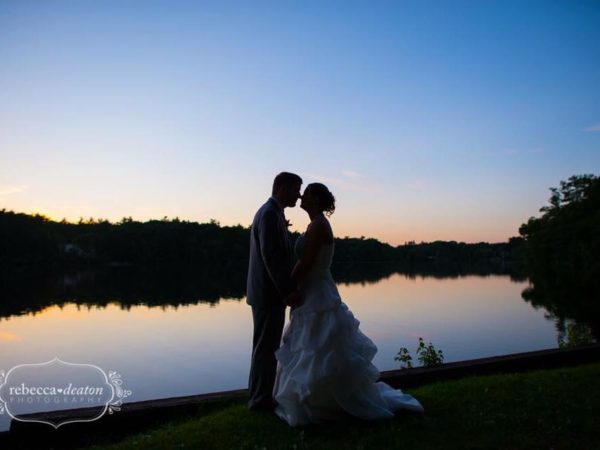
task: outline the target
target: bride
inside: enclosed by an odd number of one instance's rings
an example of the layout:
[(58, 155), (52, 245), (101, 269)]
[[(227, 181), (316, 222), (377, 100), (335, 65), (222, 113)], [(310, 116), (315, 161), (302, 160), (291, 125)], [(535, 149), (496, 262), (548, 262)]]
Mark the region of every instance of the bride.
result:
[(300, 236), (296, 243), (295, 250), (299, 260), (292, 273), (303, 301), (300, 306), (291, 309), (289, 322), (284, 331), (280, 348), (276, 351), (277, 369), (273, 396), (278, 404), (274, 412), (292, 426), (335, 419), (349, 415), (364, 419), (392, 418), (396, 410), (404, 409), (420, 412), (424, 410), (415, 398), (382, 382), (377, 382), (379, 371), (371, 362), (377, 351), (375, 344), (359, 330), (359, 322), (341, 299), (330, 271), (330, 267), (334, 251), (334, 238), (330, 224), (325, 215), (330, 216), (335, 208), (335, 199), (326, 186), (320, 183), (312, 183), (306, 187), (300, 205), (309, 215), (311, 221), (304, 235)]

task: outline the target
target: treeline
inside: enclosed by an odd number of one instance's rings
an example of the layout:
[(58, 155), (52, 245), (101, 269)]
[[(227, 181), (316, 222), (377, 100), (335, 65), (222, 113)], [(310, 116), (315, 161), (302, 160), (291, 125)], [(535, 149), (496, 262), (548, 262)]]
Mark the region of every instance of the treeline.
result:
[[(0, 318), (38, 311), (50, 305), (75, 302), (79, 305), (103, 306), (116, 300), (124, 307), (138, 304), (168, 306), (174, 306), (204, 302), (215, 303), (224, 298), (242, 299), (245, 295), (250, 229), (241, 226), (225, 227), (214, 221), (203, 223), (164, 219), (139, 222), (126, 217), (115, 224), (105, 220), (81, 220), (77, 223), (57, 222), (40, 215), (31, 215), (0, 210)], [(489, 275), (493, 273), (514, 274), (521, 238), (516, 238), (501, 244), (467, 244), (454, 242), (410, 243), (395, 247), (375, 239), (347, 238), (336, 239), (336, 253), (332, 270), (336, 281), (343, 283), (371, 283), (400, 272), (410, 277), (455, 277), (471, 274)], [(289, 237), (293, 242), (299, 236), (296, 232)]]
[[(57, 222), (40, 215), (17, 213), (3, 209), (0, 213), (0, 262), (5, 266), (54, 265), (104, 266), (109, 265), (160, 266), (193, 266), (218, 267), (222, 270), (241, 269), (247, 266), (249, 243), (249, 229), (241, 226), (222, 226), (214, 220), (207, 223), (201, 223), (172, 219), (153, 220), (141, 222), (126, 218), (114, 224), (106, 220), (81, 220), (77, 223)], [(492, 271), (504, 271), (518, 263), (522, 238), (512, 238), (506, 243), (483, 243), (471, 244), (440, 241), (419, 244), (412, 242), (395, 247), (371, 238), (345, 238), (336, 239), (336, 251), (335, 262), (349, 267), (371, 263), (400, 265), (407, 267), (419, 265), (460, 267), (465, 270), (485, 267)], [(290, 238), (294, 241), (298, 234), (294, 233)]]
[(536, 218), (532, 217), (518, 230), (525, 241), (524, 251), (526, 270), (532, 284), (531, 288), (525, 291), (523, 296), (535, 305), (540, 305), (545, 307), (558, 317), (569, 317), (586, 323), (590, 323), (596, 336), (600, 337), (600, 178), (593, 175), (578, 175), (561, 182), (559, 188), (551, 188), (552, 193), (547, 206), (541, 208), (542, 215)]
[(77, 223), (57, 222), (40, 215), (31, 215), (2, 210), (0, 216), (0, 256), (3, 263), (14, 265), (55, 265), (59, 264), (98, 265), (163, 265), (167, 264), (190, 265), (228, 265), (237, 260), (236, 256), (248, 252), (248, 230), (241, 226), (221, 227), (218, 222), (200, 223), (168, 219), (139, 222), (126, 217), (116, 224), (105, 220), (81, 220)]

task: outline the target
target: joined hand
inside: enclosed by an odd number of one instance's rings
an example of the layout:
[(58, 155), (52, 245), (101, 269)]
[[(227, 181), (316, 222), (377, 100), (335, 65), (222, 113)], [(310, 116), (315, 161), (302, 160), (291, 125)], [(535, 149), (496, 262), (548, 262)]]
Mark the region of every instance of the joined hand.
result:
[(294, 291), (284, 298), (284, 303), (288, 306), (294, 308), (301, 305), (303, 301), (303, 298), (300, 291), (298, 290), (294, 290)]

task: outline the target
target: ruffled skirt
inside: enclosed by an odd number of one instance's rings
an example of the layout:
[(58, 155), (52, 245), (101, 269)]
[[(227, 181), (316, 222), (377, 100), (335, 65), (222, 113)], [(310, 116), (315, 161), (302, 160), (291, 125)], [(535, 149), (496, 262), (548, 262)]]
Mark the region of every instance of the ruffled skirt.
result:
[(282, 344), (275, 354), (278, 364), (273, 396), (278, 404), (275, 413), (292, 426), (329, 421), (349, 415), (368, 420), (393, 417), (395, 411), (402, 409), (422, 412), (423, 408), (415, 398), (382, 382), (377, 382), (379, 371), (371, 362), (377, 351), (377, 346), (359, 330), (359, 322), (345, 304), (339, 298), (319, 303), (327, 308), (319, 309), (300, 307), (290, 313), (290, 320), (283, 333)]

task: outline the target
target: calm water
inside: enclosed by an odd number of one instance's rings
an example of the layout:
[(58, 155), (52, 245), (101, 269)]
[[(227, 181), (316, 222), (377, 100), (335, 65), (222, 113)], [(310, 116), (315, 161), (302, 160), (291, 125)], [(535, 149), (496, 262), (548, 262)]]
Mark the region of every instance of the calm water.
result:
[[(204, 303), (175, 307), (121, 306), (116, 302), (104, 307), (90, 307), (69, 303), (62, 307), (50, 306), (37, 313), (0, 319), (0, 369), (9, 369), (18, 364), (43, 362), (56, 357), (69, 362), (94, 364), (104, 369), (118, 371), (133, 394), (128, 401), (187, 395), (246, 387), (251, 347), (251, 312), (244, 299), (223, 299), (214, 305)], [(414, 351), (419, 335), (444, 351), (446, 362), (489, 356), (557, 347), (557, 332), (553, 321), (545, 317), (546, 310), (537, 310), (521, 299), (521, 293), (528, 283), (511, 281), (508, 276), (470, 276), (440, 279), (431, 277), (411, 279), (397, 273), (376, 283), (339, 285), (341, 296), (361, 323), (361, 329), (374, 340), (380, 350), (373, 361), (381, 371), (399, 367), (394, 357), (402, 345)], [(9, 422), (6, 416), (0, 416), (0, 430), (7, 430)]]

